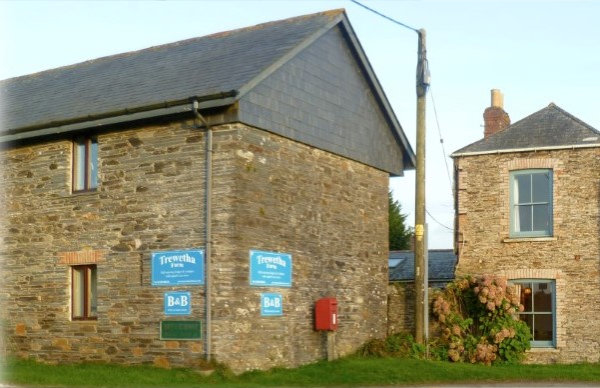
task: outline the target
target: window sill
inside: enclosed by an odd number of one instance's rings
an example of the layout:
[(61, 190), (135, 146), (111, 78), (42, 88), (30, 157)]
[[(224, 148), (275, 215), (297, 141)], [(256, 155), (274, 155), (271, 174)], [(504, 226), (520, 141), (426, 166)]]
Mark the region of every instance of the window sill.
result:
[(542, 237), (528, 237), (506, 238), (501, 241), (505, 243), (527, 242), (544, 242), (557, 241), (557, 237), (544, 236)]
[(88, 318), (71, 318), (71, 322), (86, 323), (97, 323), (98, 320), (97, 317), (90, 317)]
[(557, 348), (553, 347), (531, 347), (528, 352), (533, 353), (556, 353), (560, 351)]
[(83, 190), (79, 191), (71, 192), (70, 196), (88, 196), (100, 193), (98, 189), (92, 189), (90, 190)]

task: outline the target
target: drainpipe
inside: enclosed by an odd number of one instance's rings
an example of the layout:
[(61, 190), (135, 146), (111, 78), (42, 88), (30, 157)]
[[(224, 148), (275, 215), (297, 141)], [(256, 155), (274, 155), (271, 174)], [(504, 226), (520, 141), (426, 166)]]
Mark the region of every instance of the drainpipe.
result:
[(205, 213), (205, 347), (205, 355), (207, 361), (211, 361), (211, 315), (211, 294), (210, 290), (211, 284), (211, 266), (212, 230), (211, 226), (212, 214), (212, 206), (211, 202), (212, 194), (212, 165), (213, 143), (213, 136), (212, 129), (208, 122), (198, 111), (198, 100), (193, 100), (193, 111), (196, 118), (202, 122), (206, 132), (205, 153), (205, 201), (204, 205)]

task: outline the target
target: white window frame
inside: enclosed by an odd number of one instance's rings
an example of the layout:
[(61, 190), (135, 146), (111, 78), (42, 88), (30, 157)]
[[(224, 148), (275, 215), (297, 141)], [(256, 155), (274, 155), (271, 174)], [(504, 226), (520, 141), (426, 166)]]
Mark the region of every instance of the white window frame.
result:
[(97, 190), (98, 184), (98, 146), (97, 137), (82, 135), (74, 138), (73, 143), (72, 181), (72, 192), (76, 193), (93, 191)]
[[(532, 237), (549, 237), (553, 236), (553, 173), (552, 169), (528, 169), (526, 170), (520, 170), (510, 171), (509, 181), (510, 211), (509, 209), (510, 219), (510, 229), (509, 233), (511, 238)], [(546, 173), (549, 175), (548, 188), (549, 197), (547, 202), (533, 202), (533, 184), (532, 187), (532, 196), (531, 201), (516, 203), (516, 197), (519, 197), (515, 193), (516, 189), (516, 176), (538, 174), (540, 173)], [(543, 230), (522, 231), (517, 228), (517, 223), (519, 219), (517, 215), (520, 206), (527, 206), (544, 205), (548, 205), (548, 227)], [(533, 219), (532, 221), (532, 229), (533, 227)]]

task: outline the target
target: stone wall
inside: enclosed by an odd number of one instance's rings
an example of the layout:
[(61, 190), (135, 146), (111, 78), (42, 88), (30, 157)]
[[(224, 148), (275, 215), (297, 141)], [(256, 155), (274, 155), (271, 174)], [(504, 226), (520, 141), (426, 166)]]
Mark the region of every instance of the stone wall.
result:
[[(415, 295), (414, 282), (395, 282), (388, 285), (388, 327), (387, 331), (388, 335), (400, 332), (407, 332), (414, 335), (415, 307)], [(447, 282), (431, 282), (428, 291), (429, 332), (430, 338), (438, 334), (439, 327), (436, 323), (432, 308), (432, 303), (436, 292), (444, 288)]]
[[(3, 304), (10, 350), (19, 357), (31, 356), (47, 362), (109, 361), (119, 363), (155, 363), (161, 365), (190, 365), (202, 356), (202, 342), (158, 341), (159, 321), (163, 317), (162, 295), (169, 287), (150, 287), (150, 251), (203, 246), (203, 136), (190, 124), (166, 123), (137, 130), (133, 129), (99, 134), (99, 189), (95, 192), (71, 195), (71, 143), (67, 138), (28, 144), (2, 151), (1, 185), (4, 189), (3, 206), (2, 252), (3, 290), (7, 297)], [(70, 264), (97, 263), (98, 319), (94, 321), (72, 321), (70, 307)], [(202, 312), (203, 288), (191, 288), (195, 316)]]
[[(25, 144), (1, 151), (2, 220), (0, 256), (4, 279), (1, 294), (8, 350), (15, 355), (53, 362), (103, 361), (129, 364), (152, 363), (162, 366), (195, 366), (204, 358), (203, 341), (159, 341), (159, 321), (163, 319), (163, 293), (172, 289), (192, 291), (192, 319), (203, 319), (204, 287), (198, 286), (179, 288), (150, 286), (150, 254), (154, 251), (204, 247), (204, 134), (189, 122), (163, 123), (99, 133), (99, 186), (96, 192), (71, 195), (71, 142), (64, 138)], [(366, 166), (239, 123), (214, 127), (212, 302), (213, 357), (237, 370), (297, 365), (326, 357), (323, 334), (313, 331), (313, 303), (320, 297), (335, 296), (339, 302), (338, 354), (347, 354), (372, 337), (386, 335), (387, 239), (387, 174)], [(293, 255), (293, 287), (285, 289), (248, 286), (248, 249), (286, 252)], [(98, 319), (94, 321), (72, 321), (70, 310), (70, 264), (95, 263), (98, 269)], [(271, 291), (283, 293), (283, 317), (260, 317), (259, 293)]]
[[(216, 132), (215, 166), (228, 166), (228, 179), (215, 178), (216, 215), (215, 236), (215, 263), (214, 283), (215, 291), (214, 350), (219, 359), (239, 368), (255, 368), (267, 365), (298, 365), (325, 357), (324, 334), (313, 332), (313, 302), (322, 297), (337, 297), (339, 305), (339, 329), (336, 340), (338, 355), (348, 354), (372, 337), (384, 337), (386, 330), (387, 243), (387, 174), (358, 163), (249, 127), (233, 126)], [(287, 252), (293, 255), (293, 287), (289, 289), (248, 287), (248, 249)], [(283, 318), (261, 318), (259, 314), (259, 294), (268, 291), (280, 292), (283, 296)]]
[(415, 308), (415, 300), (414, 283), (390, 283), (388, 287), (388, 335), (400, 332), (414, 332)]
[[(553, 279), (556, 285), (556, 348), (536, 348), (529, 352), (528, 358), (529, 362), (572, 362), (600, 360), (600, 341), (596, 334), (600, 329), (600, 148), (513, 153), (462, 157), (456, 159), (458, 174), (458, 240), (459, 258), (457, 268), (457, 275), (493, 273), (503, 275), (510, 279)], [(553, 236), (544, 238), (525, 238), (517, 239), (509, 237), (509, 171), (530, 168), (551, 168), (553, 172), (553, 211), (554, 225)]]

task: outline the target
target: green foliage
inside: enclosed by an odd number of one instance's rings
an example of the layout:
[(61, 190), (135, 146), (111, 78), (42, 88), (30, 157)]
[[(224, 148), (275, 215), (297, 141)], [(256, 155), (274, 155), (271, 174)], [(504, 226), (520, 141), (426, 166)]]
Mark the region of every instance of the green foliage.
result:
[(433, 310), (442, 331), (441, 339), (447, 344), (447, 358), (456, 362), (482, 363), (488, 365), (492, 363), (517, 363), (522, 361), (526, 350), (530, 348), (531, 335), (528, 326), (517, 318), (517, 314), (522, 308), (519, 303), (519, 298), (514, 287), (506, 283), (506, 279), (488, 275), (477, 278), (469, 277), (456, 280), (450, 284), (436, 296), (433, 306)]
[(439, 338), (430, 338), (428, 346), (428, 355), (427, 359), (435, 361), (447, 361), (448, 357), (448, 348), (446, 343)]
[(426, 359), (434, 361), (446, 361), (448, 358), (447, 353), (448, 349), (446, 343), (439, 338), (434, 338), (430, 340), (428, 345), (418, 344), (410, 333), (400, 332), (391, 335), (384, 339), (374, 339), (367, 342), (360, 348), (356, 354), (358, 357), (375, 358), (403, 358)]
[(426, 347), (415, 342), (412, 335), (408, 333), (400, 332), (391, 335), (384, 339), (373, 339), (364, 344), (357, 353), (359, 356), (366, 357), (392, 357), (425, 359)]
[(389, 250), (402, 250), (409, 249), (413, 234), (413, 231), (411, 227), (406, 225), (406, 214), (402, 214), (401, 204), (393, 199), (391, 190), (388, 192), (389, 210)]

